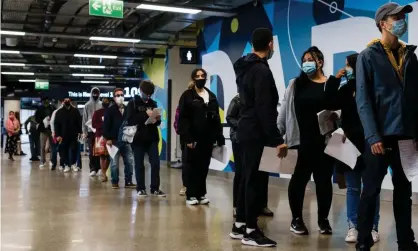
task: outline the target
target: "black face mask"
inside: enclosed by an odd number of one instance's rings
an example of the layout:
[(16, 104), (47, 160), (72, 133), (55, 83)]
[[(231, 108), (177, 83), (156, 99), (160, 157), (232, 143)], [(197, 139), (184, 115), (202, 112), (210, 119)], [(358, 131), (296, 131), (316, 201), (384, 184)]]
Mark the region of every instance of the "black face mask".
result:
[(108, 103), (102, 103), (103, 108), (106, 109), (108, 108), (110, 104)]
[(206, 79), (199, 79), (195, 80), (196, 87), (200, 89), (201, 89), (205, 86), (206, 82)]
[(64, 105), (67, 109), (69, 109), (71, 105), (70, 102), (65, 102)]
[(94, 95), (92, 96), (95, 101), (97, 101), (99, 97), (100, 96), (96, 96)]

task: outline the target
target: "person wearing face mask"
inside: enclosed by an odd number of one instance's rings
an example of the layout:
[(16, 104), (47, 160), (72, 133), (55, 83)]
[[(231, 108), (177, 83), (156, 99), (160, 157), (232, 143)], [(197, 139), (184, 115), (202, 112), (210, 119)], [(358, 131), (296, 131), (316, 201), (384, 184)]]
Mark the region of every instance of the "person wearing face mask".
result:
[(242, 156), (242, 175), (239, 187), (237, 206), (236, 219), (229, 237), (240, 240), (245, 245), (268, 247), (277, 246), (276, 242), (266, 237), (263, 232), (258, 228), (257, 221), (260, 210), (260, 201), (259, 197), (261, 192), (268, 181), (268, 173), (259, 171), (259, 167), (265, 146), (277, 148), (277, 153), (280, 158), (284, 154), (285, 146), (281, 135), (276, 124), (278, 114), (277, 107), (279, 100), (278, 92), (272, 72), (269, 67), (268, 60), (272, 58), (274, 52), (273, 45), (273, 35), (270, 29), (264, 28), (257, 28), (252, 35), (252, 39), (253, 52), (239, 59), (234, 65), (234, 67), (240, 100), (240, 118), (237, 129), (237, 138), (240, 143)]
[[(343, 139), (344, 144), (348, 138), (362, 154), (364, 151), (365, 141), (363, 128), (357, 111), (357, 107), (355, 98), (356, 92), (356, 65), (358, 54), (352, 54), (346, 58), (346, 67), (340, 70), (340, 74), (345, 76), (347, 83), (341, 86), (338, 91), (338, 105), (341, 110), (341, 126), (344, 131), (345, 135)], [(345, 176), (345, 182), (347, 189), (346, 196), (347, 218), (349, 229), (345, 241), (351, 243), (356, 243), (358, 235), (358, 207), (360, 200), (360, 196), (362, 189), (361, 175), (365, 168), (363, 156), (361, 155), (358, 159), (354, 170), (342, 163), (337, 163), (339, 164), (336, 169), (336, 173)], [(375, 244), (380, 239), (378, 231), (379, 222), (380, 198), (378, 195), (376, 201), (376, 211), (374, 215), (373, 228), (371, 233)]]
[(321, 134), (319, 126), (317, 113), (326, 110), (336, 110), (338, 106), (335, 101), (340, 83), (340, 79), (333, 76), (327, 77), (323, 73), (324, 57), (322, 53), (317, 47), (313, 46), (303, 53), (302, 60), (302, 70), (299, 76), (295, 79), (291, 80), (286, 90), (283, 102), (279, 112), (278, 123), (278, 127), (282, 134), (285, 134), (285, 142), (289, 148), (297, 149), (298, 153), (298, 158), (297, 163), (289, 184), (288, 190), (289, 202), (292, 213), (292, 219), (290, 231), (299, 235), (307, 235), (309, 232), (303, 220), (302, 214), (306, 187), (311, 178), (312, 174), (315, 182), (318, 205), (318, 220), (319, 232), (324, 235), (328, 235), (332, 234), (332, 229), (328, 221), (328, 217), (331, 206), (333, 193), (331, 176), (333, 175), (334, 164), (334, 160), (323, 152), (326, 146), (326, 139), (330, 136)]
[(78, 172), (79, 170), (76, 164), (77, 158), (78, 137), (82, 133), (81, 116), (79, 112), (76, 108), (72, 106), (70, 98), (65, 98), (63, 103), (63, 107), (57, 111), (54, 121), (54, 127), (56, 139), (57, 144), (59, 144), (59, 154), (62, 161), (65, 165), (64, 172), (67, 173), (73, 170), (73, 172)]
[(225, 143), (225, 139), (223, 135), (217, 98), (209, 89), (205, 88), (207, 80), (207, 72), (203, 69), (194, 69), (191, 74), (191, 80), (188, 90), (184, 91), (179, 100), (179, 106), (178, 131), (185, 144), (185, 158), (187, 171), (186, 182), (187, 186), (186, 195), (186, 203), (189, 205), (199, 205), (209, 204), (210, 201), (206, 197), (207, 190), (206, 185), (206, 180), (212, 155), (214, 144), (222, 147)]
[(102, 108), (94, 112), (92, 119), (92, 126), (95, 130), (95, 141), (93, 151), (94, 156), (100, 157), (101, 176), (100, 178), (102, 182), (107, 182), (108, 180), (106, 172), (109, 166), (110, 161), (110, 157), (106, 147), (106, 141), (103, 135), (104, 127), (103, 129), (104, 122), (104, 118), (110, 105), (110, 98), (103, 98), (102, 103)]
[(376, 12), (375, 21), (377, 26), (382, 35), (380, 39), (373, 40), (358, 56), (356, 71), (356, 98), (357, 108), (364, 131), (366, 141), (364, 155), (365, 164), (366, 168), (362, 176), (364, 184), (358, 212), (358, 241), (356, 247), (358, 251), (369, 251), (373, 243), (371, 232), (373, 228), (373, 221), (377, 206), (376, 200), (380, 193), (383, 180), (387, 173), (388, 166), (392, 168), (393, 196), (393, 203), (398, 245), (398, 251), (417, 251), (418, 247), (411, 227), (412, 223), (412, 212), (411, 205), (412, 187), (403, 170), (403, 166), (400, 158), (401, 152), (399, 145), (401, 141), (411, 143), (404, 149), (418, 155), (418, 73), (418, 61), (415, 52), (417, 46), (405, 44), (399, 40), (407, 32), (406, 14), (414, 11), (411, 5), (401, 6), (393, 2), (382, 5)]
[(106, 140), (106, 144), (109, 146), (115, 145), (118, 149), (118, 151), (115, 156), (111, 160), (110, 166), (111, 170), (111, 180), (113, 189), (119, 189), (119, 161), (121, 155), (123, 160), (124, 165), (125, 181), (125, 188), (129, 188), (133, 189), (137, 186), (132, 182), (133, 168), (133, 159), (134, 159), (131, 147), (128, 143), (124, 142), (118, 142), (118, 134), (122, 123), (125, 118), (125, 112), (126, 108), (124, 104), (124, 91), (120, 88), (116, 88), (113, 92), (114, 102), (115, 100), (115, 105), (110, 106), (107, 111), (104, 118), (103, 132), (103, 136)]
[(94, 156), (93, 151), (95, 139), (95, 135), (91, 127), (87, 126), (86, 123), (92, 121), (93, 113), (102, 108), (102, 102), (99, 100), (100, 92), (99, 88), (93, 87), (91, 90), (91, 96), (89, 101), (85, 104), (82, 118), (82, 122), (83, 136), (88, 139), (89, 153), (89, 158), (90, 176), (100, 175), (99, 171), (100, 169), (100, 157)]
[[(52, 140), (52, 136), (50, 126), (50, 119), (55, 108), (52, 106), (50, 104), (48, 97), (44, 97), (41, 99), (42, 105), (36, 110), (35, 115), (35, 120), (38, 125), (38, 130), (40, 138), (40, 147), (41, 159), (40, 168), (44, 167), (46, 163), (46, 158), (47, 150), (46, 148), (48, 143), (51, 144)], [(44, 122), (46, 121), (47, 123)]]
[(137, 130), (131, 145), (133, 151), (134, 157), (135, 172), (137, 183), (137, 194), (138, 198), (142, 198), (148, 196), (145, 184), (145, 167), (144, 162), (145, 154), (148, 155), (151, 168), (151, 181), (150, 190), (152, 195), (160, 197), (166, 197), (166, 194), (160, 190), (160, 160), (158, 148), (158, 144), (160, 139), (159, 134), (158, 127), (161, 123), (161, 116), (157, 116), (156, 120), (150, 123), (146, 124), (147, 120), (152, 116), (153, 110), (157, 108), (157, 102), (151, 98), (155, 91), (155, 86), (152, 81), (147, 80), (141, 82), (139, 87), (140, 91), (140, 97), (134, 97), (128, 104), (126, 111), (126, 119), (128, 123), (128, 126), (137, 126)]
[(9, 154), (9, 160), (15, 161), (14, 160), (13, 156), (17, 148), (18, 134), (20, 130), (20, 124), (18, 120), (16, 119), (14, 111), (10, 111), (9, 114), (9, 118), (7, 119), (5, 129), (6, 127), (7, 136), (5, 152)]
[[(51, 130), (53, 141), (52, 139), (51, 148), (51, 164), (52, 162), (51, 170), (55, 170), (57, 165), (58, 159), (58, 147), (59, 145), (57, 141), (56, 142), (55, 123), (56, 113), (62, 108), (64, 107), (64, 100), (62, 100), (62, 102), (60, 106), (52, 113), (50, 122), (51, 124)], [(60, 159), (60, 163), (59, 170), (62, 171), (64, 170), (65, 165), (62, 161), (64, 160), (61, 158)]]

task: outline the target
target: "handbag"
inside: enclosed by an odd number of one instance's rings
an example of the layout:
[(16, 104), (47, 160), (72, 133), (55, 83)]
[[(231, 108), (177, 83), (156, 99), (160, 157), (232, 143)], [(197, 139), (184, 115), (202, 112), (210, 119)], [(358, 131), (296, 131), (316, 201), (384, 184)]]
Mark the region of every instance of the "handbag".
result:
[[(137, 125), (129, 126), (128, 125), (128, 116), (127, 116), (122, 123), (119, 129), (118, 140), (119, 142), (132, 143), (135, 135), (137, 131)], [(132, 103), (133, 101), (134, 110), (136, 109), (135, 98), (133, 98)]]

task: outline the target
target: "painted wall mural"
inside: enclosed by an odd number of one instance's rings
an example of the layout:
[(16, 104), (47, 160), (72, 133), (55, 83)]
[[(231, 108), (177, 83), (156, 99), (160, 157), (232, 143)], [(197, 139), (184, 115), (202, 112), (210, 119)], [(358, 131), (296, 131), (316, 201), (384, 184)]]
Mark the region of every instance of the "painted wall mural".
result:
[[(203, 28), (198, 36), (198, 44), (201, 56), (201, 63), (211, 76), (208, 87), (216, 94), (220, 102), (222, 119), (225, 120), (225, 112), (230, 102), (237, 92), (233, 63), (241, 56), (251, 52), (251, 35), (253, 30), (260, 27), (267, 27), (273, 31), (275, 52), (273, 57), (269, 61), (279, 93), (281, 100), (288, 82), (299, 74), (302, 53), (310, 46), (315, 45), (325, 54), (325, 74), (330, 75), (335, 73), (344, 66), (346, 56), (354, 52), (361, 52), (371, 40), (380, 37), (380, 33), (376, 27), (374, 20), (375, 11), (383, 4), (389, 2), (388, 0), (371, 0), (365, 1), (347, 0), (275, 0), (255, 8), (251, 5), (244, 8), (239, 15), (229, 18), (214, 18), (206, 19)], [(400, 39), (411, 44), (418, 44), (418, 2), (410, 0), (397, 0), (399, 4), (411, 4), (416, 10), (408, 16), (409, 31)], [(232, 149), (229, 141), (229, 155), (231, 160), (228, 166), (212, 159), (211, 169), (227, 171), (233, 171), (233, 162)], [(390, 181), (390, 177), (386, 177), (383, 187), (387, 189), (393, 189)], [(418, 180), (413, 185), (414, 192), (418, 192)], [(224, 133), (227, 138), (229, 135), (229, 129), (225, 128)], [(287, 174), (281, 177), (289, 177)]]

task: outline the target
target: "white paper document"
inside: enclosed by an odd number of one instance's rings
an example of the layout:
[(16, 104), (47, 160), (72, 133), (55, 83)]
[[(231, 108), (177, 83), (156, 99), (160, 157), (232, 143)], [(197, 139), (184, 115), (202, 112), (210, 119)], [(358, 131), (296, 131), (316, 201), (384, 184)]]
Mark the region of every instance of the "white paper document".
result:
[(361, 154), (354, 144), (347, 138), (344, 144), (343, 141), (344, 133), (343, 129), (339, 128), (339, 129), (332, 133), (332, 136), (327, 145), (324, 152), (330, 156), (344, 163), (354, 170), (358, 158)]
[(321, 135), (324, 135), (336, 129), (334, 121), (330, 119), (331, 114), (335, 113), (338, 117), (338, 113), (334, 112), (335, 111), (324, 110), (318, 113), (317, 112), (319, 126)]
[(157, 117), (160, 116), (161, 116), (162, 109), (160, 108), (156, 108), (152, 110), (152, 113), (150, 117), (146, 120), (145, 125), (153, 124), (157, 122)]
[(398, 142), (401, 161), (402, 166), (405, 174), (409, 181), (412, 182), (417, 176), (418, 178), (418, 152), (416, 149), (414, 145), (414, 141), (412, 140), (402, 140)]
[(48, 116), (44, 118), (43, 123), (46, 129), (50, 124), (50, 117)]
[(112, 159), (114, 159), (114, 158), (118, 151), (118, 148), (117, 147), (113, 145), (110, 148), (110, 146), (106, 144), (106, 147), (109, 154)]
[(228, 163), (228, 159), (227, 148), (226, 146), (215, 146), (212, 151), (212, 158), (216, 159), (217, 160), (222, 163), (226, 164)]
[(84, 124), (89, 128), (91, 129), (89, 130), (92, 130), (95, 134), (96, 130), (95, 128), (93, 128), (92, 124), (92, 120), (91, 119), (89, 120)]
[(270, 147), (265, 147), (263, 153), (259, 168), (260, 172), (261, 171), (272, 173), (289, 174), (293, 174), (295, 167), (297, 162), (298, 156), (297, 150), (292, 149), (288, 150), (288, 154), (285, 158), (281, 159), (277, 156), (277, 152), (276, 148)]

